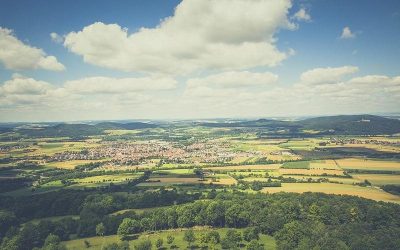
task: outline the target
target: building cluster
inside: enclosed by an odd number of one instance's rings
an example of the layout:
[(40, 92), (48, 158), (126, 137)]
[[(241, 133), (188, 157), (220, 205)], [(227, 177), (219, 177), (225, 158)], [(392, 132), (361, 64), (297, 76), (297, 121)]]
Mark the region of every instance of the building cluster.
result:
[(186, 163), (190, 164), (205, 163), (217, 163), (230, 161), (236, 157), (250, 157), (259, 156), (260, 152), (235, 152), (224, 142), (206, 141), (198, 142), (188, 145), (183, 145), (178, 142), (171, 142), (156, 140), (148, 141), (124, 142), (104, 142), (98, 147), (89, 148), (81, 151), (68, 151), (56, 154), (49, 158), (48, 161), (90, 160), (110, 159), (110, 162), (120, 165), (137, 165), (151, 163), (153, 159), (162, 159), (162, 164), (171, 163)]
[(326, 144), (344, 145), (345, 144), (369, 144), (387, 146), (400, 146), (400, 141), (379, 140), (377, 139), (366, 139), (346, 138), (337, 138), (333, 137), (335, 138), (330, 138), (330, 139)]

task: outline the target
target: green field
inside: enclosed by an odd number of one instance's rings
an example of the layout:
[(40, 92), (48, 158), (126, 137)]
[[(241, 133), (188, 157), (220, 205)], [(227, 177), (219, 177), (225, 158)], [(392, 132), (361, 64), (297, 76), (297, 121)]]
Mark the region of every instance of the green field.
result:
[(296, 161), (294, 162), (285, 162), (282, 166), (282, 168), (289, 169), (309, 169), (310, 167), (310, 162), (306, 161)]
[[(171, 247), (166, 243), (166, 239), (168, 235), (172, 235), (175, 239), (173, 243), (179, 249), (186, 249), (188, 245), (187, 242), (184, 241), (183, 236), (186, 229), (178, 229), (174, 230), (170, 230), (151, 233), (143, 233), (136, 239), (128, 241), (131, 248), (133, 250), (136, 243), (142, 240), (149, 239), (153, 245), (153, 249), (156, 249), (155, 244), (156, 240), (160, 238), (164, 240), (164, 247)], [(120, 237), (114, 235), (110, 235), (112, 236), (99, 237), (83, 238), (83, 239), (67, 241), (62, 243), (67, 247), (68, 250), (89, 249), (96, 250), (100, 250), (105, 244), (116, 243), (121, 243)], [(193, 229), (197, 238), (193, 245), (200, 246), (199, 238), (201, 234), (207, 233), (211, 230), (216, 230), (220, 235), (222, 239), (225, 235), (228, 230), (228, 228), (213, 229), (211, 228), (198, 227)], [(272, 236), (264, 235), (260, 235), (260, 239), (259, 242), (263, 244), (266, 249), (276, 249), (276, 245), (275, 241)], [(85, 248), (84, 242), (86, 240), (92, 245), (88, 248)], [(220, 244), (216, 244), (217, 249), (221, 248)], [(237, 229), (237, 231), (242, 232), (242, 229)], [(245, 244), (244, 240), (242, 243)]]

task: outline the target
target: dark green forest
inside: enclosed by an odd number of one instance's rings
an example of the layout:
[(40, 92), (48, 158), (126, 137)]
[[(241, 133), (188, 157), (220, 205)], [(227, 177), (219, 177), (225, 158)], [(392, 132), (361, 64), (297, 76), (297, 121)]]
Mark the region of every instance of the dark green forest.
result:
[[(96, 228), (100, 223), (104, 228), (104, 235), (119, 234), (126, 235), (175, 228), (189, 228), (194, 226), (205, 225), (214, 227), (251, 228), (256, 232), (274, 236), (279, 249), (400, 249), (400, 205), (378, 202), (354, 197), (329, 195), (316, 193), (294, 194), (249, 194), (237, 192), (212, 191), (206, 194), (163, 189), (157, 192), (125, 193), (67, 192), (56, 192), (28, 197), (1, 199), (0, 236), (2, 240), (1, 249), (31, 249), (36, 247), (46, 249), (46, 238), (53, 235), (62, 240), (68, 240), (70, 235), (75, 234), (79, 237), (96, 236)], [(41, 219), (39, 223), (25, 223), (31, 219), (56, 215), (79, 215), (79, 219), (67, 218), (54, 222)], [(168, 206), (156, 209), (140, 214), (130, 211), (116, 215), (110, 214), (121, 209)], [(124, 230), (123, 220), (128, 218), (132, 226)], [(238, 246), (228, 244), (226, 249), (233, 249)]]

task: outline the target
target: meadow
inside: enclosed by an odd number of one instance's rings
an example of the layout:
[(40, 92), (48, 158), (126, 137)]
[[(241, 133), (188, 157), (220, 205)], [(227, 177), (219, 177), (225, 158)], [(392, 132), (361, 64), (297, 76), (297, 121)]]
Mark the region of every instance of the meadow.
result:
[[(163, 245), (166, 249), (170, 248), (179, 249), (187, 249), (188, 243), (184, 239), (184, 232), (188, 229), (178, 229), (174, 230), (169, 230), (147, 233), (143, 233), (138, 236), (133, 236), (134, 239), (128, 241), (132, 250), (138, 242), (145, 240), (151, 240), (153, 247), (153, 249), (157, 249), (156, 244), (157, 239), (162, 239), (164, 243)], [(115, 235), (109, 235), (111, 236), (97, 237), (84, 238), (77, 240), (72, 240), (61, 243), (66, 246), (68, 250), (76, 250), (85, 248), (86, 249), (101, 250), (104, 245), (112, 243), (120, 243), (122, 242), (119, 236)], [(221, 238), (225, 236), (229, 228), (221, 228), (199, 227), (194, 227), (193, 230), (194, 231), (196, 240), (192, 245), (195, 248), (200, 248), (201, 245), (200, 238), (202, 234), (205, 234), (211, 231), (215, 231), (220, 234)], [(272, 236), (265, 235), (261, 234), (259, 242), (267, 249), (276, 249), (276, 243)], [(172, 235), (174, 238), (173, 244), (167, 244), (167, 236)], [(90, 247), (86, 247), (84, 241), (90, 242)], [(219, 244), (215, 244), (216, 249), (220, 249), (221, 245)], [(244, 229), (237, 229), (237, 231), (242, 233)]]

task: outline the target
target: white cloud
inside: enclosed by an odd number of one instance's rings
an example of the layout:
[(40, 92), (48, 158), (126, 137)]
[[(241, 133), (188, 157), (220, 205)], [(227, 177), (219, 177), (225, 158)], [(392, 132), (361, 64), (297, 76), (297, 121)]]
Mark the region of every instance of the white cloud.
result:
[(268, 72), (262, 73), (257, 73), (246, 71), (231, 71), (213, 75), (202, 78), (194, 78), (187, 81), (187, 87), (214, 86), (212, 87), (230, 88), (247, 87), (256, 86), (269, 85), (276, 82), (278, 80), (278, 76), (274, 74)]
[(287, 16), (291, 4), (291, 0), (259, 0), (255, 1), (243, 0), (183, 0), (176, 8), (173, 16), (165, 19), (155, 28), (142, 28), (137, 32), (129, 34), (127, 30), (116, 24), (106, 24), (99, 22), (85, 27), (80, 31), (67, 34), (63, 45), (74, 53), (82, 56), (85, 62), (104, 67), (126, 71), (133, 71), (183, 74), (206, 69), (219, 70), (245, 69), (257, 66), (276, 66), (289, 55), (276, 49), (274, 35), (278, 29), (283, 28), (293, 29), (295, 25), (289, 22)]
[(36, 105), (68, 108), (79, 108), (83, 105), (87, 105), (92, 106), (100, 101), (109, 105), (119, 106), (131, 103), (132, 104), (142, 101), (149, 100), (148, 93), (156, 95), (158, 91), (175, 89), (177, 84), (176, 79), (165, 77), (109, 78), (111, 77), (90, 77), (70, 81), (66, 81), (63, 85), (57, 86), (44, 81), (40, 81), (17, 74), (13, 74), (13, 78), (0, 85), (0, 109), (9, 106), (19, 107), (28, 103)]
[(38, 81), (32, 78), (24, 78), (23, 76), (19, 75), (13, 75), (13, 79), (7, 81), (2, 85), (0, 87), (0, 92), (1, 92), (6, 95), (39, 95), (44, 94), (52, 88), (51, 84), (48, 83), (43, 81)]
[(62, 43), (64, 42), (64, 38), (58, 34), (54, 32), (53, 32), (51, 33), (50, 34), (51, 40), (56, 43)]
[(137, 91), (158, 90), (170, 90), (176, 88), (177, 81), (172, 78), (153, 78), (149, 77), (135, 78), (120, 78), (98, 77), (90, 77), (71, 81), (67, 81), (64, 86), (67, 90), (74, 93), (89, 94), (108, 94), (125, 93)]
[(8, 69), (16, 70), (35, 69), (42, 69), (56, 71), (60, 71), (65, 70), (65, 66), (60, 63), (57, 60), (54, 56), (47, 56), (45, 52), (41, 49), (29, 46), (25, 44), (19, 40), (15, 37), (11, 30), (0, 27), (0, 60), (4, 65)]
[(347, 26), (343, 28), (342, 33), (340, 38), (343, 39), (351, 39), (356, 37), (356, 36), (351, 30), (348, 26)]
[(335, 83), (340, 80), (345, 76), (351, 74), (352, 74), (358, 71), (358, 67), (352, 66), (345, 66), (341, 67), (337, 67), (317, 68), (302, 73), (300, 77), (301, 83), (306, 84), (313, 84), (315, 85), (320, 84), (324, 84)]
[(299, 21), (311, 21), (311, 17), (307, 12), (305, 8), (301, 8), (298, 12), (297, 11), (293, 17), (295, 19)]

